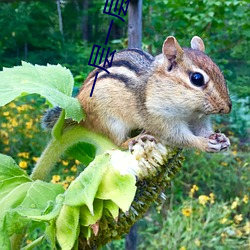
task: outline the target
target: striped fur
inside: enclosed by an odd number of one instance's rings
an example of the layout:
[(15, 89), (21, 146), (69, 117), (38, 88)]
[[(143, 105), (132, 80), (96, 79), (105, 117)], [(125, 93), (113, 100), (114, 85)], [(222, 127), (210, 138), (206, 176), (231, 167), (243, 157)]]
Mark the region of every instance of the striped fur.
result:
[[(163, 44), (163, 54), (155, 58), (146, 52), (139, 49), (127, 49), (114, 54), (112, 67), (108, 68), (110, 75), (99, 69), (93, 70), (86, 79), (79, 93), (78, 98), (88, 117), (83, 125), (95, 131), (103, 133), (120, 146), (128, 137), (131, 130), (138, 129), (146, 130), (163, 143), (183, 147), (195, 147), (208, 152), (213, 152), (221, 148), (221, 142), (211, 144), (208, 138), (213, 132), (208, 115), (214, 113), (228, 113), (231, 109), (231, 103), (224, 77), (218, 67), (208, 56), (203, 53), (205, 47), (202, 40), (198, 37), (193, 38), (191, 44), (192, 48), (181, 48), (174, 37), (168, 37)], [(204, 75), (205, 83), (202, 87), (194, 86), (190, 80), (190, 72), (198, 72)], [(92, 98), (89, 96), (97, 72), (99, 73)]]

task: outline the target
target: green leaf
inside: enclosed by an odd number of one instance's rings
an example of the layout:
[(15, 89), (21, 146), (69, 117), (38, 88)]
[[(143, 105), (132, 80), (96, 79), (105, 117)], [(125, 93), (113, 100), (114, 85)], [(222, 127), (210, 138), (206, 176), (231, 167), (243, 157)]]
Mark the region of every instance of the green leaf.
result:
[(43, 236), (45, 235), (41, 236), (35, 240), (33, 241), (29, 244), (22, 248), (20, 249), (23, 250), (30, 250), (35, 249), (35, 247), (39, 246), (44, 240), (45, 237)]
[(96, 157), (94, 161), (90, 163), (90, 164), (71, 184), (68, 189), (65, 193), (65, 197), (64, 204), (72, 206), (78, 206), (87, 205), (87, 206), (92, 214), (94, 213), (93, 208), (93, 203), (96, 193), (105, 173), (108, 168), (110, 164), (110, 154), (104, 154)]
[(18, 177), (13, 177), (0, 181), (0, 200), (5, 197), (9, 193), (18, 186), (22, 184), (23, 183), (27, 182), (31, 182), (31, 181), (28, 177), (24, 176), (16, 176)]
[(91, 214), (91, 213), (87, 206), (84, 206), (86, 205), (80, 207), (80, 225), (83, 226), (87, 226), (95, 224), (102, 216), (103, 212), (103, 200), (95, 199), (93, 205), (94, 210), (94, 214)]
[(51, 200), (55, 200), (56, 196), (59, 194), (64, 193), (64, 189), (61, 185), (50, 183), (43, 182), (39, 180), (38, 180), (34, 182), (33, 182), (28, 191), (26, 196), (23, 201), (20, 205), (20, 208), (22, 208), (26, 209), (27, 213), (29, 209), (35, 209), (41, 212), (47, 207), (47, 203)]
[(59, 216), (56, 221), (56, 237), (62, 249), (67, 250), (71, 250), (73, 247), (78, 237), (79, 231), (79, 220), (80, 208), (78, 207), (74, 207), (66, 205), (64, 205), (61, 210)]
[(125, 175), (121, 175), (118, 171), (111, 167), (110, 166), (105, 174), (99, 187), (98, 191), (96, 195), (96, 198), (102, 199), (111, 200), (121, 208), (124, 212), (128, 211), (131, 204), (134, 198), (136, 190), (136, 180), (134, 176), (129, 174)]
[(109, 200), (104, 200), (104, 205), (103, 203), (104, 208), (106, 208), (110, 213), (114, 219), (117, 219), (119, 214), (119, 208), (113, 201)]
[[(3, 180), (14, 177), (21, 176), (26, 176), (28, 179), (28, 176), (16, 163), (11, 157), (6, 155), (0, 154), (0, 181)], [(2, 191), (1, 188), (0, 190)]]
[(83, 142), (78, 142), (80, 143), (75, 144), (66, 151), (66, 155), (67, 154), (75, 159), (77, 159), (78, 160), (86, 165), (87, 165), (91, 162), (92, 162), (95, 157), (96, 152), (96, 148), (91, 144)]
[(2, 72), (0, 72), (0, 107), (8, 103), (13, 100), (18, 96), (36, 93), (44, 97), (54, 106), (59, 106), (66, 110), (66, 118), (71, 118), (74, 120), (78, 121), (78, 122), (84, 118), (84, 116), (81, 105), (76, 98), (71, 97), (73, 89), (74, 80), (70, 71), (64, 67), (60, 65), (49, 65), (45, 66), (33, 65), (22, 61), (22, 66), (17, 66), (13, 68), (4, 68)]

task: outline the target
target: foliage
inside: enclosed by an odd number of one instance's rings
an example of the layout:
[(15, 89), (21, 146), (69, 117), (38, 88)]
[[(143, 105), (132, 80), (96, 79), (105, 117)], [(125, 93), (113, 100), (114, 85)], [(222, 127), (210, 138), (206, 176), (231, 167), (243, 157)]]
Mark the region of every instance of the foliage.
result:
[[(73, 126), (64, 128), (65, 112), (69, 119), (84, 119), (79, 110), (78, 100), (71, 97), (73, 86), (73, 80), (69, 71), (61, 66), (40, 66), (23, 63), (23, 65), (10, 69), (4, 69), (0, 74), (1, 83), (0, 88), (1, 106), (6, 104), (22, 94), (34, 93), (42, 95), (46, 98), (47, 102), (62, 106), (61, 114), (52, 131), (52, 138), (38, 160), (30, 176), (20, 168), (27, 168), (27, 161), (19, 161), (19, 167), (12, 158), (0, 153), (0, 183), (1, 189), (0, 200), (3, 205), (0, 214), (0, 241), (1, 249), (20, 249), (26, 228), (34, 227), (34, 223), (41, 232), (41, 236), (36, 234), (36, 238), (28, 245), (24, 244), (24, 249), (33, 248), (41, 244), (47, 239), (52, 249), (58, 244), (63, 249), (76, 249), (80, 248), (91, 249), (99, 247), (127, 232), (132, 225), (143, 215), (150, 205), (158, 196), (162, 189), (166, 187), (179, 168), (178, 150), (169, 148), (157, 143), (148, 141), (135, 144), (131, 151), (125, 151), (115, 150), (116, 146), (106, 138), (87, 129), (77, 123)], [(73, 179), (65, 192), (62, 185), (44, 182), (48, 178), (51, 171), (60, 157), (64, 152), (79, 159), (83, 164), (88, 165), (79, 175), (76, 179)], [(30, 154), (22, 151), (18, 156), (29, 159)], [(7, 132), (0, 130), (6, 138), (3, 144), (9, 144)], [(70, 100), (74, 105), (64, 105)], [(8, 117), (8, 111), (5, 111), (5, 117)]]
[[(146, 217), (147, 224), (151, 225), (141, 232), (142, 239), (140, 242), (138, 249), (208, 249), (247, 249), (249, 246), (250, 223), (246, 216), (249, 203), (247, 196), (242, 200), (238, 198), (231, 203), (217, 202), (212, 192), (208, 195), (200, 195), (196, 198), (185, 198), (185, 201), (176, 209), (172, 210), (168, 210), (164, 213), (154, 213), (152, 217)], [(195, 188), (199, 188), (197, 186), (193, 186), (191, 190)]]

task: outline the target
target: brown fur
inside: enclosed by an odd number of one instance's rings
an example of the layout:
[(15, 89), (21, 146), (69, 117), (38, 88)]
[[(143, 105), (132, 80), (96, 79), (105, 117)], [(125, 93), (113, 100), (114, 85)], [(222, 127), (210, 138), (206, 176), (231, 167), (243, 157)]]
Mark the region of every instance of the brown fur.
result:
[[(214, 145), (208, 137), (213, 133), (208, 115), (212, 113), (230, 113), (231, 104), (224, 77), (217, 66), (203, 51), (205, 47), (203, 41), (198, 37), (192, 38), (191, 46), (196, 49), (182, 49), (174, 37), (168, 37), (163, 45), (163, 54), (155, 58), (139, 49), (125, 50), (115, 54), (112, 67), (109, 69), (110, 75), (97, 69), (89, 74), (78, 96), (79, 100), (87, 115), (84, 125), (93, 130), (105, 134), (120, 146), (128, 137), (131, 130), (136, 129), (142, 129), (147, 131), (163, 143), (183, 147), (195, 147), (210, 152), (219, 151), (222, 147), (220, 142)], [(203, 72), (207, 81), (202, 87), (195, 86), (190, 82), (189, 73), (197, 70)], [(93, 95), (89, 97), (96, 71), (100, 71)]]

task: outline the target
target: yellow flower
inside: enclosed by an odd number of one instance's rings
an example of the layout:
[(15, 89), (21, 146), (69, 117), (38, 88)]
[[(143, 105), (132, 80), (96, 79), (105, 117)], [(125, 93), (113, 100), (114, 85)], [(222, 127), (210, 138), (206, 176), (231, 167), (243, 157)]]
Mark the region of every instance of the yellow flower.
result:
[(4, 117), (5, 116), (9, 116), (9, 112), (8, 111), (4, 111), (6, 112), (3, 112)]
[(39, 157), (32, 157), (33, 161), (36, 162), (38, 161)]
[(68, 188), (69, 184), (68, 182), (63, 182), (63, 186), (65, 190)]
[(199, 187), (197, 185), (193, 185), (189, 193), (189, 196), (192, 198), (195, 192), (199, 190)]
[(60, 175), (53, 175), (52, 178), (51, 182), (54, 183), (58, 183), (59, 182), (61, 178)]
[(21, 152), (17, 154), (19, 155), (17, 156), (25, 158), (29, 158), (29, 152)]
[(222, 234), (221, 232), (221, 237), (224, 238), (228, 237), (227, 236), (227, 234), (223, 232)]
[(186, 247), (182, 246), (179, 250), (186, 250)]
[(227, 165), (228, 167), (228, 163), (226, 162), (221, 162), (221, 165), (226, 167)]
[(75, 164), (79, 165), (80, 164), (82, 163), (78, 160), (75, 160)]
[(202, 204), (204, 206), (210, 199), (208, 196), (204, 195), (200, 195), (198, 198), (200, 204)]
[(231, 209), (235, 209), (239, 204), (239, 199), (237, 196), (235, 200), (232, 204), (231, 207)]
[(33, 121), (31, 120), (27, 122), (26, 123), (26, 127), (27, 129), (31, 129), (33, 126)]
[(249, 221), (245, 223), (247, 224), (244, 226), (244, 230), (246, 234), (250, 234), (250, 222)]
[(73, 176), (67, 176), (66, 179), (67, 182), (71, 182), (76, 178)]
[(192, 213), (192, 209), (189, 207), (184, 208), (182, 210), (182, 214), (187, 217), (189, 217)]
[(212, 193), (209, 194), (210, 199), (210, 203), (213, 204), (215, 201), (215, 195)]
[(8, 136), (9, 136), (7, 132), (3, 130), (0, 130), (0, 134), (2, 138), (8, 138)]
[(241, 230), (236, 230), (236, 235), (239, 237), (241, 237), (243, 233), (242, 234)]
[(248, 195), (244, 195), (243, 200), (243, 201), (246, 205), (249, 201), (249, 199)]
[(28, 167), (28, 163), (25, 161), (21, 161), (20, 163), (19, 161), (19, 165), (22, 169), (26, 169)]
[(228, 219), (224, 217), (225, 218), (223, 218), (220, 220), (220, 224), (225, 224), (228, 220)]
[(62, 160), (62, 164), (65, 166), (68, 166), (69, 163), (66, 161)]
[(77, 168), (76, 165), (74, 165), (71, 167), (71, 171), (76, 172), (77, 172)]
[(243, 218), (242, 214), (238, 214), (240, 215), (235, 215), (234, 218), (235, 223), (238, 224), (243, 220)]
[(201, 245), (201, 243), (199, 239), (197, 237), (197, 240), (196, 238), (194, 242), (197, 247), (200, 247)]
[(11, 121), (12, 128), (13, 127), (17, 127), (18, 125), (17, 121), (15, 119)]
[(237, 150), (233, 150), (232, 153), (234, 156), (237, 155)]

